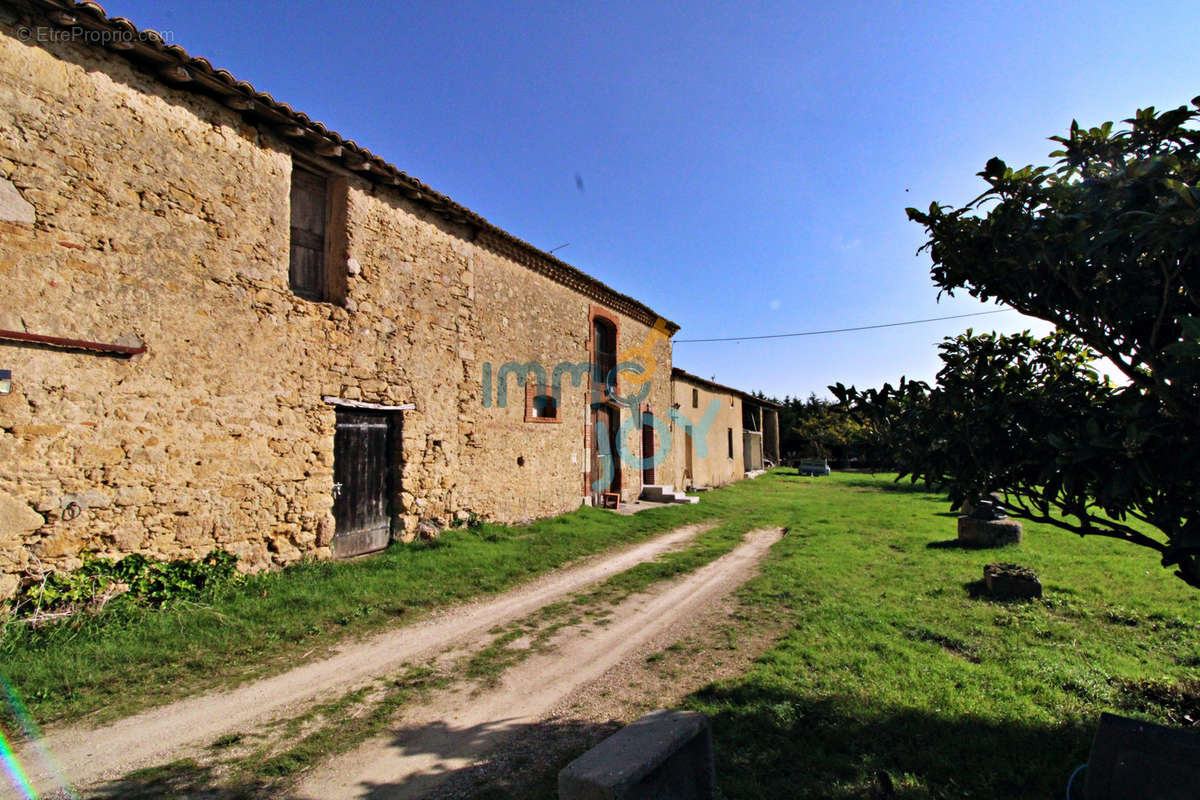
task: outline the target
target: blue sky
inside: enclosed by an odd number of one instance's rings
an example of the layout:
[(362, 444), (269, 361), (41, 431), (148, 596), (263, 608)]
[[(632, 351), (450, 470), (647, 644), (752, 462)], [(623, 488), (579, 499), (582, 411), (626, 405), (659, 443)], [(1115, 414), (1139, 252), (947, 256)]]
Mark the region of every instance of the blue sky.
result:
[[(905, 220), (905, 206), (966, 202), (982, 190), (976, 174), (994, 154), (1013, 164), (1042, 163), (1073, 117), (1088, 125), (1130, 117), (1137, 106), (1179, 106), (1200, 92), (1196, 3), (696, 3), (369, 3), (257, 3), (111, 0), (106, 11), (172, 34), (177, 43), (325, 123), (514, 234), (559, 256), (680, 324), (679, 339), (782, 333), (873, 324), (988, 310), (968, 297), (937, 300), (919, 226)], [(675, 364), (707, 378), (776, 396), (822, 394), (831, 382), (874, 386), (902, 375), (931, 380), (938, 367), (935, 343), (966, 328), (1009, 331), (1047, 326), (1009, 312), (988, 317), (799, 339), (675, 345)]]

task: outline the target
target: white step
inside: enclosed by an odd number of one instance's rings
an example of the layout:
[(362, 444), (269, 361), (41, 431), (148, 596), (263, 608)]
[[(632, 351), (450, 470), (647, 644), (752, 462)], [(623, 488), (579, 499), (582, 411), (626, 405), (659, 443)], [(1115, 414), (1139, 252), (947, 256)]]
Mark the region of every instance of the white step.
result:
[(642, 488), (641, 498), (653, 502), (663, 502), (687, 504), (694, 504), (699, 502), (698, 498), (688, 496), (683, 492), (675, 491), (673, 485), (646, 485)]
[(643, 486), (641, 496), (646, 499), (653, 500), (659, 500), (669, 495), (675, 494), (673, 485), (658, 485), (650, 484)]

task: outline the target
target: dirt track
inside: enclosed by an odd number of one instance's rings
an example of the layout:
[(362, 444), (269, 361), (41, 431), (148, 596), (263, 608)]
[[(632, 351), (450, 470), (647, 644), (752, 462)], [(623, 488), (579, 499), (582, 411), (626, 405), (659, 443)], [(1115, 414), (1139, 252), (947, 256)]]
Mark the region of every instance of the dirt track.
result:
[[(583, 588), (681, 546), (710, 525), (692, 525), (629, 548), (591, 558), (538, 579), (503, 594), (432, 616), (426, 620), (339, 648), (333, 656), (254, 683), (169, 704), (96, 728), (74, 727), (48, 731), (38, 748), (26, 746), (17, 755), (34, 787), (43, 795), (62, 788), (54, 774), (61, 774), (80, 790), (139, 768), (183, 758), (222, 735), (256, 728), (329, 696), (362, 686), (406, 663), (479, 640), (490, 628), (522, 617)], [(43, 754), (51, 753), (55, 764), (50, 764)]]
[(426, 796), (450, 776), (471, 766), (482, 755), (503, 746), (505, 740), (538, 722), (574, 690), (598, 678), (649, 639), (660, 637), (738, 587), (751, 576), (758, 562), (783, 533), (778, 529), (754, 531), (740, 547), (681, 579), (624, 600), (600, 626), (575, 625), (562, 630), (553, 638), (551, 651), (535, 653), (505, 672), (498, 687), (474, 694), (450, 690), (439, 693), (406, 712), (392, 731), (320, 767), (299, 786), (298, 796), (315, 800), (407, 798)]

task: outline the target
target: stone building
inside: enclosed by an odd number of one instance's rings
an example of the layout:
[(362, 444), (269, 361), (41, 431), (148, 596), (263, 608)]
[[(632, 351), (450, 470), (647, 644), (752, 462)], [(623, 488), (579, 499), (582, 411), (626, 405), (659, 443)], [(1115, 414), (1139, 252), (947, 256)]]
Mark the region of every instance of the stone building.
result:
[[(606, 489), (630, 500), (639, 494), (644, 472), (613, 452), (637, 455), (656, 438), (640, 430), (640, 413), (670, 407), (671, 336), (678, 328), (635, 300), (509, 234), (285, 104), (90, 3), (4, 0), (0, 12), (0, 367), (11, 372), (11, 391), (0, 396), (0, 596), (10, 595), (23, 570), (74, 567), (81, 552), (198, 558), (217, 546), (236, 554), (247, 568), (374, 549), (393, 536), (411, 536), (423, 519), (445, 525), (468, 515), (511, 522), (571, 510)], [(607, 391), (586, 365), (614, 365), (618, 357), (638, 363)], [(609, 441), (592, 442), (598, 420)]]
[(689, 420), (676, 425), (677, 446), (674, 450), (674, 473), (679, 486), (701, 488), (719, 487), (745, 478), (747, 474), (779, 461), (778, 405), (734, 388), (701, 378), (676, 367), (671, 370), (672, 404)]

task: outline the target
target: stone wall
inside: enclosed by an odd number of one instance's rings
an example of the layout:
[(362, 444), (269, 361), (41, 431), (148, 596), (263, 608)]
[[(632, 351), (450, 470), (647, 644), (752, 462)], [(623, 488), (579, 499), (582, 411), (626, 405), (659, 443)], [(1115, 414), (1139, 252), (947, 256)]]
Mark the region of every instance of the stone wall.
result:
[[(678, 486), (715, 487), (722, 486), (745, 477), (743, 442), (742, 397), (736, 393), (717, 391), (707, 384), (698, 383), (677, 375), (672, 378), (673, 398), (683, 416), (690, 420), (698, 438), (700, 424), (711, 403), (716, 401), (718, 410), (704, 437), (706, 452), (702, 456), (696, 441), (692, 443), (682, 425), (675, 426), (677, 443), (673, 460)], [(730, 458), (729, 445), (730, 432), (732, 432), (733, 452)], [(691, 453), (689, 470), (689, 448)]]
[[(147, 353), (128, 359), (0, 342), (0, 367), (13, 370), (13, 389), (0, 402), (0, 599), (14, 591), (17, 573), (37, 567), (73, 568), (83, 550), (112, 555), (136, 552), (157, 558), (200, 557), (216, 546), (237, 554), (247, 570), (331, 553), (334, 410), (322, 396), (394, 405), (415, 404), (403, 414), (393, 530), (402, 536), (427, 517), (446, 524), (458, 512), (510, 522), (578, 507), (584, 494), (586, 389), (564, 391), (561, 424), (525, 422), (523, 393), (510, 385), (508, 407), (483, 406), (483, 363), (586, 361), (590, 300), (517, 262), (468, 227), (456, 225), (348, 172), (346, 299), (341, 305), (303, 300), (288, 290), (290, 153), (285, 143), (212, 101), (167, 86), (97, 48), (66, 42), (28, 44), (13, 37), (20, 20), (0, 14), (0, 275), (5, 287), (0, 328), (104, 342), (145, 342)], [(670, 403), (670, 344), (660, 341), (649, 403), (664, 411)], [(642, 342), (649, 326), (621, 316), (620, 348)], [(623, 482), (627, 498), (640, 491), (640, 473), (630, 464)]]
[[(475, 408), (470, 437), (463, 440), (471, 471), (493, 476), (491, 480), (475, 483), (460, 499), (468, 508), (484, 504), (495, 514), (512, 519), (559, 513), (579, 505), (590, 457), (585, 436), (590, 411), (588, 378), (576, 387), (568, 377), (562, 381), (561, 424), (524, 422), (524, 392), (508, 377), (507, 408), (500, 409), (495, 402), (499, 369), (506, 362), (538, 362), (550, 378), (559, 363), (581, 364), (589, 361), (590, 301), (569, 289), (484, 249), (476, 275), (476, 300), (482, 328), (481, 344), (468, 368), (474, 379), (464, 396)], [(656, 364), (647, 399), (652, 411), (664, 411), (670, 404), (670, 343), (660, 339), (654, 348)], [(618, 314), (618, 353), (647, 341), (651, 327)], [(641, 493), (641, 473), (636, 464), (621, 464), (622, 498), (632, 501)], [(484, 409), (480, 392), (482, 365), (485, 361), (493, 366), (493, 403)], [(626, 452), (641, 458), (640, 428), (635, 420), (626, 438)], [(619, 374), (617, 393), (630, 396), (638, 391)], [(632, 410), (621, 408), (621, 422), (631, 419)]]

